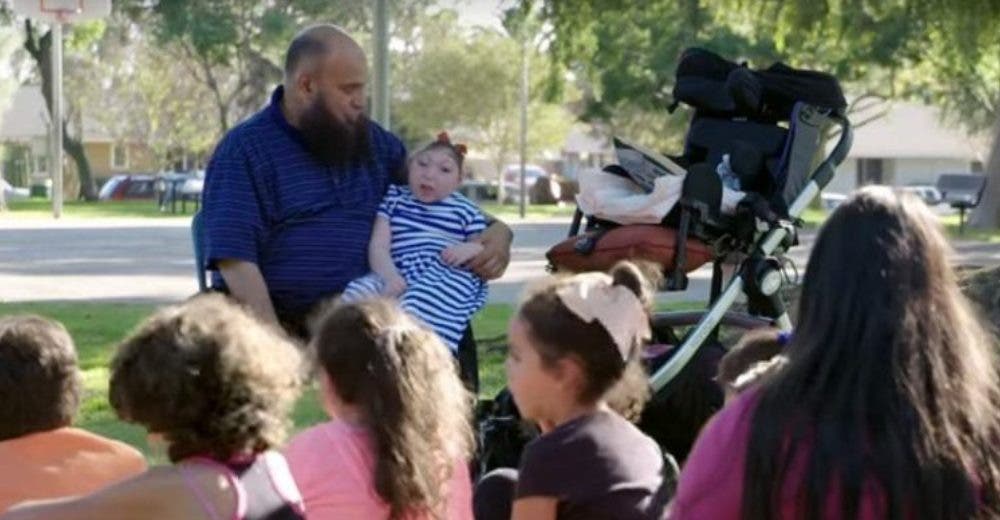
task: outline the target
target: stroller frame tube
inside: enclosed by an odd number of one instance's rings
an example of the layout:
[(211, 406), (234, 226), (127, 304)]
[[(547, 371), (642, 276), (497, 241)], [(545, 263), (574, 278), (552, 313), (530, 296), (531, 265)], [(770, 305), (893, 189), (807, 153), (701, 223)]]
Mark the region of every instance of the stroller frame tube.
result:
[[(659, 391), (679, 374), (718, 325), (744, 288), (745, 283), (742, 273), (732, 278), (724, 291), (703, 316), (694, 329), (689, 332), (675, 354), (650, 377), (650, 384), (654, 393)], [(842, 114), (831, 113), (827, 116), (840, 127), (840, 137), (833, 150), (810, 176), (810, 180), (789, 207), (789, 216), (795, 220), (804, 211), (812, 200), (831, 180), (836, 168), (845, 158), (851, 146), (853, 135), (850, 123)], [(788, 231), (783, 225), (771, 228), (758, 242), (758, 250), (765, 255), (769, 255), (777, 249), (788, 235)], [(783, 330), (791, 330), (792, 325), (789, 317), (786, 311), (776, 319), (776, 324)]]

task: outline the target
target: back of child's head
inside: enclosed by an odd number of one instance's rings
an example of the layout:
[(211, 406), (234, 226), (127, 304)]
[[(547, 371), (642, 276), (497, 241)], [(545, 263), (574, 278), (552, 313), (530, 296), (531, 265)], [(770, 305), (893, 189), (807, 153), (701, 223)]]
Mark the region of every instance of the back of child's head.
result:
[(943, 391), (962, 387), (951, 382), (954, 373), (940, 379), (937, 371), (916, 370), (915, 363), (931, 365), (947, 364), (949, 371), (968, 368), (971, 376), (990, 364), (984, 358), (990, 351), (986, 334), (959, 289), (949, 258), (951, 251), (938, 220), (920, 199), (908, 194), (898, 194), (885, 187), (868, 187), (860, 190), (834, 212), (822, 228), (811, 253), (799, 303), (799, 322), (788, 350), (794, 365), (812, 364), (814, 369), (824, 371), (847, 364), (867, 377), (887, 384), (871, 388), (888, 388), (888, 384), (897, 384), (901, 390), (924, 393), (931, 381), (903, 381), (902, 378), (933, 376)]
[(1000, 460), (995, 454), (1000, 435), (1000, 381), (993, 343), (959, 290), (949, 261), (950, 249), (936, 216), (918, 198), (882, 187), (867, 187), (860, 190), (834, 211), (821, 230), (810, 255), (800, 300), (799, 321), (787, 349), (788, 364), (764, 384), (754, 415), (748, 449), (744, 501), (747, 518), (770, 517), (780, 510), (773, 500), (782, 488), (782, 471), (801, 446), (826, 446), (824, 450), (813, 450), (803, 481), (824, 483), (810, 488), (801, 501), (807, 511), (821, 511), (835, 490), (851, 489), (843, 503), (859, 500), (860, 482), (876, 476), (884, 494), (880, 499), (888, 510), (935, 512), (921, 518), (971, 518), (979, 503), (990, 504), (989, 517), (1000, 513)]
[(411, 161), (425, 153), (434, 150), (441, 150), (446, 152), (455, 162), (458, 167), (459, 176), (463, 176), (464, 166), (464, 159), (467, 152), (467, 147), (463, 144), (452, 142), (449, 135), (445, 132), (440, 132), (434, 141), (426, 144), (417, 151), (411, 157)]
[(318, 321), (312, 343), (318, 362), (340, 399), (362, 410), (374, 442), (376, 461), (374, 480), (376, 492), (390, 506), (392, 519), (417, 511), (440, 511), (444, 504), (445, 484), (456, 461), (470, 458), (474, 441), (471, 428), (472, 398), (460, 380), (453, 356), (435, 333), (415, 322), (392, 300), (375, 298), (352, 303), (335, 303)]
[[(529, 294), (519, 308), (517, 316), (527, 324), (530, 335), (543, 363), (550, 366), (561, 359), (571, 357), (579, 363), (584, 377), (578, 396), (579, 402), (590, 403), (606, 397), (623, 414), (634, 418), (647, 400), (649, 393), (646, 375), (639, 361), (643, 342), (649, 338), (649, 308), (652, 298), (651, 286), (638, 266), (630, 262), (618, 262), (609, 273), (586, 273), (552, 280)], [(608, 393), (618, 385), (613, 394)]]
[(729, 393), (739, 393), (758, 382), (781, 364), (779, 356), (790, 337), (789, 333), (770, 328), (763, 328), (746, 332), (740, 339), (720, 360), (717, 372), (716, 381)]
[(0, 441), (70, 425), (77, 410), (80, 397), (80, 378), (75, 347), (69, 333), (60, 323), (36, 315), (17, 315), (0, 318)]
[(168, 456), (174, 462), (196, 455), (210, 456), (218, 460), (227, 460), (234, 456), (259, 452), (281, 444), (289, 425), (288, 414), (298, 394), (303, 368), (297, 347), (276, 329), (263, 325), (244, 309), (219, 294), (200, 295), (184, 303), (159, 309), (119, 345), (111, 364), (110, 402), (121, 419), (140, 424), (153, 433), (161, 434), (168, 445)]

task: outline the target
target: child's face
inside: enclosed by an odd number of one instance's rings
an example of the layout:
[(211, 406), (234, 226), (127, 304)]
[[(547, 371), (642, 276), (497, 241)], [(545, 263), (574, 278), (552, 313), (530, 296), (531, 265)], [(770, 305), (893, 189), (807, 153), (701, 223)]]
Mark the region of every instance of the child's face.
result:
[(461, 176), (458, 164), (447, 149), (435, 148), (417, 154), (410, 162), (408, 174), (409, 186), (416, 198), (425, 203), (434, 203), (442, 200), (455, 191), (461, 182)]
[(516, 316), (509, 324), (508, 335), (509, 348), (505, 366), (509, 388), (523, 418), (541, 422), (549, 419), (552, 401), (562, 395), (564, 384), (551, 369), (547, 369), (533, 344), (529, 332), (529, 324)]

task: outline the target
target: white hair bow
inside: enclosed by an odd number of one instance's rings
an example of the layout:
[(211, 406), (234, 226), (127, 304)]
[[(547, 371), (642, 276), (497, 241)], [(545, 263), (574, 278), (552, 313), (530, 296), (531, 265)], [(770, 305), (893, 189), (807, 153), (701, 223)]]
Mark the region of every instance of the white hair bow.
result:
[(627, 287), (620, 285), (614, 285), (613, 280), (608, 274), (595, 272), (575, 275), (570, 283), (556, 290), (557, 295), (565, 306), (580, 319), (588, 323), (597, 320), (613, 339), (623, 360), (627, 360), (634, 345), (651, 337), (651, 331), (645, 309), (638, 297)]

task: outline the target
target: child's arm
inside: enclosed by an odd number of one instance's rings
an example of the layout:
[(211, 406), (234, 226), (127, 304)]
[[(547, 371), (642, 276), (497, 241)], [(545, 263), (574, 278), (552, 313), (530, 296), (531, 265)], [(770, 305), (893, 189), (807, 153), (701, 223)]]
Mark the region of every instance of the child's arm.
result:
[(515, 500), (513, 504), (511, 520), (555, 520), (556, 516), (558, 499), (554, 497), (538, 496), (532, 496)]
[(510, 261), (511, 249), (513, 234), (511, 229), (504, 223), (490, 215), (486, 215), (488, 227), (476, 237), (470, 240), (482, 244), (483, 250), (467, 262), (466, 267), (485, 280), (491, 280), (496, 279), (503, 275)]
[(370, 268), (384, 281), (383, 294), (392, 297), (398, 296), (406, 290), (406, 282), (395, 266), (391, 254), (391, 231), (389, 220), (381, 214), (376, 217), (368, 250)]
[(485, 247), (482, 242), (478, 240), (479, 235), (486, 229), (486, 221), (481, 211), (470, 202), (469, 205), (471, 210), (467, 214), (467, 220), (464, 227), (466, 242), (451, 245), (443, 250), (441, 256), (443, 261), (447, 264), (456, 267), (461, 267), (481, 253)]
[[(176, 466), (160, 466), (136, 477), (105, 487), (89, 495), (31, 502), (16, 506), (0, 516), (5, 520), (87, 520), (96, 518), (112, 520), (129, 520), (137, 518), (196, 518), (205, 512), (205, 504), (198, 501), (188, 483), (184, 482)], [(232, 518), (235, 511), (235, 492), (216, 470), (208, 468), (196, 468), (192, 473), (192, 485), (196, 485), (220, 518)]]
[(446, 248), (442, 252), (442, 260), (450, 266), (459, 267), (480, 253), (484, 248), (483, 244), (478, 242), (461, 242), (463, 243), (454, 244)]

